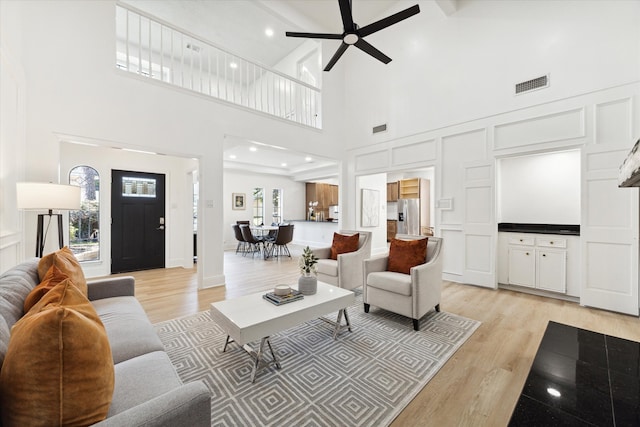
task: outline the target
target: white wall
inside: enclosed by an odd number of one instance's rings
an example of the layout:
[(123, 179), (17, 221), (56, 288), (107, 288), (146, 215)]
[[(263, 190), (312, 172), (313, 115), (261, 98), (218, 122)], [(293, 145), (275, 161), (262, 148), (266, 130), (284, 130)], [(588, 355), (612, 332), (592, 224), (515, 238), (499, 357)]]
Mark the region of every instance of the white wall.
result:
[[(269, 117), (179, 89), (148, 81), (115, 69), (115, 1), (28, 1), (2, 2), (3, 23), (2, 52), (9, 49), (18, 60), (18, 65), (24, 69), (26, 95), (24, 117), (26, 128), (23, 149), (29, 154), (18, 168), (24, 167), (26, 181), (58, 182), (60, 157), (58, 134), (110, 142), (111, 146), (135, 148), (200, 160), (200, 197), (204, 206), (199, 213), (199, 233), (207, 237), (199, 241), (198, 281), (201, 287), (224, 284), (223, 261), (224, 200), (222, 185), (222, 151), (224, 135), (228, 134), (329, 158), (339, 158), (345, 147), (337, 134), (341, 130), (340, 107), (343, 97), (340, 83), (326, 89), (323, 94), (324, 118), (328, 120), (322, 132)], [(10, 194), (3, 191), (3, 203), (7, 200), (7, 211), (16, 206)], [(31, 254), (28, 244), (17, 261)], [(2, 139), (3, 148), (16, 142)]]
[[(348, 92), (345, 111), (348, 126), (346, 142), (350, 148), (368, 145), (522, 108), (635, 81), (640, 77), (640, 4), (636, 1), (608, 1), (524, 0), (513, 1), (493, 0), (458, 0), (456, 12), (446, 18), (434, 1), (421, 1), (419, 14), (387, 29), (367, 37), (367, 41), (393, 59), (386, 66), (356, 49), (349, 49), (331, 72), (345, 73)], [(550, 73), (550, 87), (523, 95), (514, 96), (514, 84)], [(388, 131), (372, 135), (372, 126), (388, 122)], [(399, 10), (411, 4), (399, 2), (395, 8)]]
[(92, 167), (98, 171), (100, 178), (100, 261), (83, 262), (83, 269), (87, 277), (105, 276), (110, 274), (111, 234), (110, 222), (111, 216), (111, 170), (116, 169), (165, 174), (166, 200), (166, 256), (165, 261), (166, 267), (191, 267), (193, 263), (192, 238), (192, 218), (193, 206), (192, 197), (193, 191), (187, 191), (191, 185), (192, 179), (190, 173), (199, 168), (196, 160), (171, 156), (162, 156), (128, 152), (107, 147), (93, 147), (63, 142), (60, 151), (61, 155), (60, 172), (64, 182), (68, 184), (68, 173), (74, 167), (84, 165)]
[(498, 163), (497, 174), (497, 188), (498, 222), (550, 224), (580, 224), (580, 194), (581, 190), (580, 171), (580, 151), (576, 150), (566, 151), (500, 159)]
[[(273, 209), (272, 196), (273, 189), (279, 188), (283, 189), (283, 220), (300, 220), (305, 218), (305, 194), (306, 188), (304, 182), (297, 182), (287, 177), (267, 174), (262, 174), (233, 170), (225, 170), (223, 187), (224, 221), (224, 227), (223, 232), (225, 249), (234, 249), (237, 244), (231, 225), (238, 220), (251, 220), (252, 216), (251, 208), (253, 189), (257, 187), (264, 187), (265, 201), (264, 208), (266, 225), (271, 223)], [(232, 193), (244, 193), (246, 197), (246, 210), (232, 210)]]

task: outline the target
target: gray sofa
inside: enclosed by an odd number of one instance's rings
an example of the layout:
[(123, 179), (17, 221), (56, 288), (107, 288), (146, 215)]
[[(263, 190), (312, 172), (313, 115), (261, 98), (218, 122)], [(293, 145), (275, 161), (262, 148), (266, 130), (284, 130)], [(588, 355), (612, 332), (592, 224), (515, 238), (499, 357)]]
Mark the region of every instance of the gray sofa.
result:
[[(110, 343), (114, 361), (115, 379), (115, 389), (107, 418), (96, 426), (211, 426), (211, 413), (210, 392), (202, 381), (182, 384), (158, 336), (140, 304), (134, 296), (134, 277), (122, 277), (88, 282), (88, 297), (104, 324)], [(37, 268), (39, 259), (35, 258), (24, 262), (0, 276), (0, 367), (4, 360), (10, 336), (11, 328), (23, 315), (23, 303), (29, 292), (39, 283)]]

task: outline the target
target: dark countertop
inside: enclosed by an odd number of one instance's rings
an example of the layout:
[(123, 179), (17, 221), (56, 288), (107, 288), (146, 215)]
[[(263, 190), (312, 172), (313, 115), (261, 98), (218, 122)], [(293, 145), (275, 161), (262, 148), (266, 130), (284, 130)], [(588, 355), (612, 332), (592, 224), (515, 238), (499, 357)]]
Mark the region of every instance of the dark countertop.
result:
[(503, 232), (514, 232), (525, 233), (544, 234), (567, 235), (580, 236), (580, 225), (568, 224), (540, 224), (518, 223), (498, 223), (498, 231)]

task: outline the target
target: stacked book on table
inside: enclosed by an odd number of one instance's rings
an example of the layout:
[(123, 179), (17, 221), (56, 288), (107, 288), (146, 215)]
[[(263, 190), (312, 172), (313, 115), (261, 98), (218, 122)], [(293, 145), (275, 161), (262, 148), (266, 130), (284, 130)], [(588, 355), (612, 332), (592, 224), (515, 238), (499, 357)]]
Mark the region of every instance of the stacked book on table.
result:
[(303, 295), (300, 291), (292, 289), (289, 294), (283, 295), (277, 295), (273, 292), (269, 292), (264, 295), (263, 294), (263, 298), (272, 303), (276, 305), (280, 305), (303, 299)]

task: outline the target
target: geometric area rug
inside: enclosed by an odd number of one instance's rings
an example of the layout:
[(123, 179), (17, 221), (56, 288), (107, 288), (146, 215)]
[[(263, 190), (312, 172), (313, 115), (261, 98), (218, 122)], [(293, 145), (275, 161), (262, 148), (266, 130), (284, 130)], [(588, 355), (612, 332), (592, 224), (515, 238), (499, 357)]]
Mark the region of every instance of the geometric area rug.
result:
[[(343, 331), (334, 342), (330, 325), (320, 319), (315, 319), (272, 336), (271, 342), (281, 365), (279, 370), (273, 366), (259, 372), (254, 383), (250, 381), (252, 363), (249, 355), (234, 342), (222, 353), (226, 335), (211, 318), (208, 311), (156, 324), (156, 329), (181, 379), (185, 382), (203, 380), (212, 393), (212, 426), (388, 426), (479, 326), (480, 322), (445, 312), (431, 312), (420, 321), (420, 331), (415, 332), (410, 319), (373, 307), (368, 314), (363, 312), (361, 293), (356, 293), (356, 301), (348, 310), (353, 332)], [(335, 321), (338, 312), (325, 316)]]

